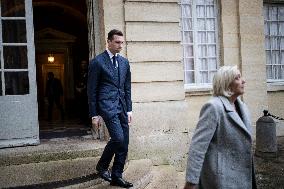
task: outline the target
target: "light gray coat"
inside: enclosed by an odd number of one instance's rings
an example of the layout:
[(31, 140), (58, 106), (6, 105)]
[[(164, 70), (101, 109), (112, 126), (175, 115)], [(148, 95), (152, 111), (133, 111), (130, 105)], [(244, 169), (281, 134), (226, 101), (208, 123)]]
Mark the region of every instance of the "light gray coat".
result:
[(252, 139), (251, 135), (252, 131), (249, 112), (245, 104), (239, 99), (236, 100), (239, 105), (242, 120), (227, 98), (219, 96), (220, 97), (214, 97), (203, 106), (200, 113), (199, 121), (192, 139), (189, 151), (186, 175), (187, 182), (199, 184), (199, 188), (210, 189), (251, 189), (254, 175), (252, 145)]

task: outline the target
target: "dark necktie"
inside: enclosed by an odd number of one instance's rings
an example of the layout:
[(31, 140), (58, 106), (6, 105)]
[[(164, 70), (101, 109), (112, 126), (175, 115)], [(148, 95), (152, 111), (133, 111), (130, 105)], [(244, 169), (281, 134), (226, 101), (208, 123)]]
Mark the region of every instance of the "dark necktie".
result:
[(116, 56), (114, 56), (112, 57), (113, 61), (113, 67), (116, 68)]

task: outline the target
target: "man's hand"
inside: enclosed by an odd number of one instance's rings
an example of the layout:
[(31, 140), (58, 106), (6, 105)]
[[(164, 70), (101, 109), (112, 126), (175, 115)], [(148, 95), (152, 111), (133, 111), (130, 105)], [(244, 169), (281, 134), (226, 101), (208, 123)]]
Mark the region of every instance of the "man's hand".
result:
[(128, 112), (128, 123), (129, 125), (132, 121), (132, 112), (130, 115)]
[(92, 118), (92, 124), (93, 128), (97, 130), (99, 128), (100, 128), (101, 125), (100, 116), (95, 116), (97, 117)]
[(197, 185), (195, 184), (191, 184), (193, 183), (186, 182), (184, 188), (185, 189), (196, 189), (197, 187)]

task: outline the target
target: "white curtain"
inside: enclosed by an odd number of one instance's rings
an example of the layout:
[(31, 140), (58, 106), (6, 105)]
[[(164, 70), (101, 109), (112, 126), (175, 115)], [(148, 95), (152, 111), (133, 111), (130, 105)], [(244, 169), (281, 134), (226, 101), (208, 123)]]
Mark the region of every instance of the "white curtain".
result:
[(267, 79), (271, 81), (283, 80), (284, 78), (284, 72), (283, 68), (284, 66), (284, 7), (283, 5), (271, 4), (265, 4), (263, 10), (264, 19), (265, 23), (264, 30), (265, 38), (266, 60), (266, 67)]
[(181, 2), (182, 16), (181, 14), (182, 30), (183, 58), (184, 67), (185, 71), (185, 84), (195, 84), (210, 83), (212, 82), (212, 78), (217, 69), (217, 55), (216, 24), (216, 1), (212, 0), (197, 0), (193, 1), (187, 0), (182, 0)]

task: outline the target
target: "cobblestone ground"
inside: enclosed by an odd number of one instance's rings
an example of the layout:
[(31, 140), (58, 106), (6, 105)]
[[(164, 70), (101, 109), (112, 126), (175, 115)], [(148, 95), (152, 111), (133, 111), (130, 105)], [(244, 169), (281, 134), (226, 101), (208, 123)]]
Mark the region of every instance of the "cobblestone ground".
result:
[(255, 161), (256, 177), (258, 189), (284, 189), (284, 136), (277, 138), (278, 146), (278, 157), (274, 158), (264, 159), (259, 157), (255, 157)]

